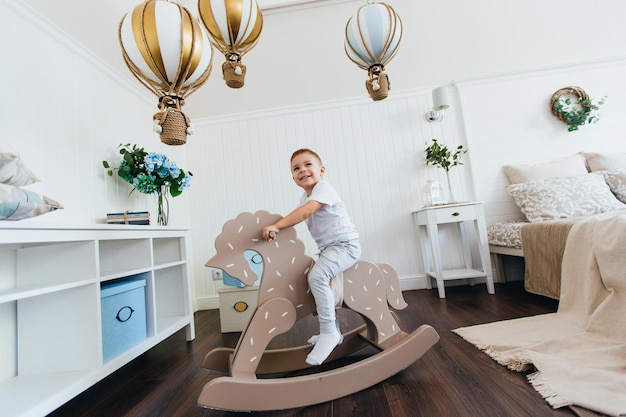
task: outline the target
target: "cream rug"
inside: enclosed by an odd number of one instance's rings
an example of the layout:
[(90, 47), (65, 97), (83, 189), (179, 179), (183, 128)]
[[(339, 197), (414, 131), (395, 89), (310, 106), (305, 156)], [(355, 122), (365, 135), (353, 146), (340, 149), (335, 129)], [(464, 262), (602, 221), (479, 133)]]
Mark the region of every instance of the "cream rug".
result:
[(567, 240), (563, 261), (560, 305), (556, 313), (535, 316), (455, 329), (454, 332), (486, 353), (499, 363), (516, 371), (525, 371), (534, 368), (538, 371), (528, 375), (529, 383), (554, 407), (577, 406), (612, 416), (626, 416), (626, 213), (603, 214), (578, 223), (572, 227)]

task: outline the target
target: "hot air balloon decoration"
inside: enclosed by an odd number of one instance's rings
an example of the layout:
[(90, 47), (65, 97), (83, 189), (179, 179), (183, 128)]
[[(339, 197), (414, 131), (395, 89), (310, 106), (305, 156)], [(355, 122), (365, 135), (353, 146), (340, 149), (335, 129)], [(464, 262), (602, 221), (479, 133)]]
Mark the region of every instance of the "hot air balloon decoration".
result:
[(213, 45), (224, 54), (226, 59), (222, 67), (223, 74), (226, 84), (232, 88), (242, 88), (245, 81), (246, 66), (242, 64), (241, 60), (245, 53), (249, 52), (258, 42), (263, 24), (263, 19), (261, 11), (255, 0), (198, 0), (198, 7), (200, 19), (210, 34)]
[(385, 66), (397, 53), (402, 34), (402, 25), (401, 20), (392, 7), (387, 4), (368, 0), (366, 5), (360, 7), (355, 15), (349, 19), (346, 25), (344, 47), (348, 58), (361, 68), (368, 71), (368, 79), (365, 84), (371, 98), (375, 101), (382, 100), (387, 97), (390, 86), (389, 78), (385, 72)]
[(161, 141), (169, 145), (181, 145), (186, 143), (187, 136), (193, 133), (189, 118), (181, 111), (185, 98), (198, 89), (208, 78), (212, 68), (213, 50), (207, 33), (187, 9), (177, 3), (164, 0), (146, 0), (124, 16), (119, 25), (118, 34), (124, 60), (128, 68), (139, 81), (159, 98), (158, 106), (159, 110), (153, 117), (153, 128), (160, 136)]

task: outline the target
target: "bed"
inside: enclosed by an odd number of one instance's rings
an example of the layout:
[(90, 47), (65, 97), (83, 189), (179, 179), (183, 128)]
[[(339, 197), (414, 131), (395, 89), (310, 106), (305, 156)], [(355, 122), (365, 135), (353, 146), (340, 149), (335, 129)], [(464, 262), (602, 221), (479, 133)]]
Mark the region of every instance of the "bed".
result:
[(489, 226), (488, 235), (490, 250), (499, 277), (505, 277), (502, 265), (502, 255), (519, 256), (525, 258), (524, 287), (529, 292), (557, 299), (560, 295), (561, 263), (569, 230), (577, 221), (605, 213), (626, 209), (626, 154), (608, 155), (581, 152), (561, 159), (533, 165), (502, 166), (511, 184), (507, 186), (507, 192), (524, 215), (523, 219), (497, 222)]

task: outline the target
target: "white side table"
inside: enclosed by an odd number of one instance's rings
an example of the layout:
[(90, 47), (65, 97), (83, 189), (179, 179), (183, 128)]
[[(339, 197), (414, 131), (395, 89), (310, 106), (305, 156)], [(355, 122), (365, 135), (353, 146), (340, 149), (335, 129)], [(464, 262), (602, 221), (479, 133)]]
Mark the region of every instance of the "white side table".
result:
[[(437, 282), (439, 297), (445, 298), (444, 280), (469, 279), (485, 277), (488, 291), (491, 295), (495, 293), (490, 261), (483, 202), (466, 202), (446, 205), (424, 207), (412, 213), (422, 254), (423, 265), (427, 280), (427, 288), (432, 289), (430, 277), (435, 278)], [(438, 225), (446, 224), (457, 223), (460, 229), (463, 249), (464, 268), (460, 269), (443, 270), (441, 262), (441, 250), (439, 242), (439, 234)], [(470, 222), (474, 223), (481, 263), (481, 269), (475, 269), (471, 261), (470, 243), (465, 230), (465, 225)]]

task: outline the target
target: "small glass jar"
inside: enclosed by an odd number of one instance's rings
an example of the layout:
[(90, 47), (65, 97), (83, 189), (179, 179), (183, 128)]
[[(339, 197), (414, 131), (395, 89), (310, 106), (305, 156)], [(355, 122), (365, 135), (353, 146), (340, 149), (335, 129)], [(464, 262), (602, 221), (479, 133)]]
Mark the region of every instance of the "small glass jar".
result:
[(445, 204), (448, 202), (446, 193), (445, 189), (441, 183), (437, 181), (433, 180), (428, 180), (422, 188), (422, 200), (425, 206), (429, 206)]

